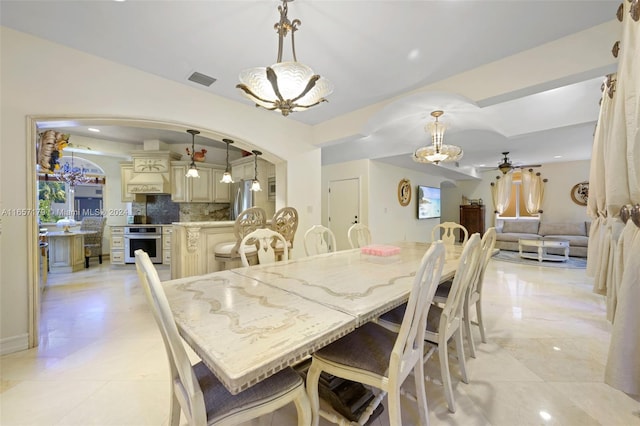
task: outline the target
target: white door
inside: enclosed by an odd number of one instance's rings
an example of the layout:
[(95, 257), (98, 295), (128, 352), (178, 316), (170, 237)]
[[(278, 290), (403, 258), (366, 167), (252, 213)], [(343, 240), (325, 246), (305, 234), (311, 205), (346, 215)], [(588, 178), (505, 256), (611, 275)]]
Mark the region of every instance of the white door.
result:
[(354, 178), (350, 179), (329, 181), (328, 208), (329, 229), (334, 233), (336, 240), (337, 250), (351, 249), (347, 235), (348, 229), (355, 223), (360, 223), (360, 208), (359, 178)]

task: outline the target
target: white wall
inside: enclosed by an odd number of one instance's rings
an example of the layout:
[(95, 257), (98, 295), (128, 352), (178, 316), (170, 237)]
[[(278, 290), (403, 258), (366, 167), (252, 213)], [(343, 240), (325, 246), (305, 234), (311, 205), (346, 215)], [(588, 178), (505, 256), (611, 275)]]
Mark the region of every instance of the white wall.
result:
[[(322, 166), (322, 224), (327, 226), (327, 203), (328, 186), (330, 181), (353, 178), (360, 178), (361, 222), (369, 226), (373, 243), (392, 243), (398, 241), (431, 241), (431, 230), (435, 224), (440, 223), (440, 219), (433, 219), (417, 220), (416, 186), (421, 185), (440, 187), (443, 178), (387, 164), (380, 161), (362, 160)], [(410, 204), (404, 207), (399, 204), (397, 194), (399, 181), (406, 178), (410, 180), (412, 188), (412, 198)]]
[[(28, 194), (35, 194), (34, 188), (28, 187), (28, 169), (35, 164), (31, 140), (27, 141), (27, 116), (54, 117), (104, 117), (145, 119), (198, 129), (235, 140), (237, 145), (245, 149), (260, 148), (267, 160), (283, 159), (287, 161), (287, 203), (299, 209), (301, 227), (320, 222), (320, 149), (311, 145), (311, 127), (244, 103), (235, 102), (180, 84), (28, 35), (1, 27), (2, 48), (0, 54), (1, 111), (0, 148), (0, 205), (6, 209), (26, 208), (36, 200)], [(27, 239), (27, 230), (35, 225), (35, 217), (6, 216), (2, 218), (0, 277), (0, 353), (25, 348), (28, 330), (29, 260), (30, 256)]]
[[(542, 208), (543, 212), (542, 220), (548, 222), (573, 222), (590, 220), (587, 214), (586, 206), (580, 206), (571, 201), (570, 192), (573, 186), (579, 182), (588, 181), (589, 177), (590, 160), (581, 161), (550, 163), (536, 169), (540, 172), (542, 177), (548, 179), (545, 188), (545, 194)], [(457, 186), (446, 189), (447, 198), (456, 201), (459, 205), (462, 201), (462, 196), (472, 199), (482, 198), (486, 206), (485, 211), (485, 224), (487, 228), (493, 226), (495, 222), (495, 218), (491, 195), (490, 184), (496, 181), (495, 177), (502, 174), (498, 171), (488, 171), (483, 173), (482, 181), (458, 181)], [(459, 222), (459, 212), (457, 208), (448, 215), (448, 220)]]
[[(421, 241), (426, 242), (431, 241), (431, 231), (434, 226), (440, 223), (440, 219), (417, 219), (417, 186), (422, 185), (436, 187), (440, 187), (443, 178), (402, 168), (378, 161), (371, 161), (370, 168), (370, 187), (372, 188), (369, 201), (369, 220), (372, 232), (376, 237), (376, 242), (391, 243), (395, 241)], [(401, 206), (398, 200), (398, 185), (401, 179), (407, 179), (411, 182), (412, 194), (410, 203), (406, 206)]]

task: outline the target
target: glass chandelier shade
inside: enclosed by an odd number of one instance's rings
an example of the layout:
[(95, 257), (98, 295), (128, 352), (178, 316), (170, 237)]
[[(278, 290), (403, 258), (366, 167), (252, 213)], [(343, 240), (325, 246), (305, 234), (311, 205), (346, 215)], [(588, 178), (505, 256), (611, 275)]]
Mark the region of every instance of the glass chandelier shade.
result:
[[(294, 34), (301, 22), (297, 19), (290, 21), (287, 16), (288, 7), (287, 2), (293, 0), (282, 0), (283, 4), (277, 7), (280, 13), (280, 21), (274, 25), (279, 37), (277, 63), (267, 67), (257, 67), (241, 71), (239, 75), (240, 84), (236, 85), (243, 95), (259, 106), (269, 110), (278, 110), (285, 116), (294, 111), (303, 111), (326, 101), (325, 97), (333, 92), (333, 85), (326, 79), (317, 74), (307, 65), (297, 62), (295, 50)], [(283, 40), (290, 30), (291, 34), (293, 61), (282, 62), (282, 52)]]
[(195, 135), (200, 133), (199, 131), (195, 130), (188, 130), (186, 131), (192, 135), (191, 163), (188, 170), (185, 176), (189, 178), (198, 178), (200, 177), (194, 160), (195, 150)]
[(55, 172), (55, 176), (59, 181), (68, 184), (72, 189), (76, 185), (89, 182), (92, 179), (86, 175), (86, 170), (82, 167), (74, 167), (74, 157), (72, 151), (71, 164), (67, 163), (63, 164), (61, 168)]
[(226, 168), (221, 180), (220, 179), (220, 183), (234, 183), (230, 170), (229, 155), (229, 145), (235, 142), (232, 141), (234, 140), (226, 139), (222, 139), (224, 140), (222, 141), (226, 143)]
[(255, 150), (253, 150), (254, 158), (254, 179), (252, 180), (252, 184), (250, 190), (253, 191), (260, 191), (262, 190), (257, 174), (257, 160), (258, 156), (262, 154), (262, 152)]
[(454, 145), (447, 145), (443, 144), (446, 125), (437, 119), (445, 113), (438, 110), (431, 113), (435, 120), (425, 126), (425, 130), (431, 134), (432, 145), (420, 148), (416, 150), (413, 157), (414, 161), (422, 163), (429, 163), (438, 164), (441, 162), (449, 162), (456, 161), (462, 158), (463, 154), (462, 148)]

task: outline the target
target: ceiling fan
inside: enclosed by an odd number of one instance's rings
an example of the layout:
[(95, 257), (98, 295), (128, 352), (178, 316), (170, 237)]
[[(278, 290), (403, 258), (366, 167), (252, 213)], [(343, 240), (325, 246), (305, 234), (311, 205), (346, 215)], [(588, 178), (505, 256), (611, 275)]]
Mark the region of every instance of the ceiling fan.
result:
[(510, 152), (501, 152), (504, 157), (498, 165), (497, 169), (501, 171), (504, 175), (510, 172), (515, 168), (519, 168), (521, 169), (529, 167), (533, 168), (534, 167), (541, 167), (541, 164), (516, 165), (514, 166), (511, 161), (507, 156)]

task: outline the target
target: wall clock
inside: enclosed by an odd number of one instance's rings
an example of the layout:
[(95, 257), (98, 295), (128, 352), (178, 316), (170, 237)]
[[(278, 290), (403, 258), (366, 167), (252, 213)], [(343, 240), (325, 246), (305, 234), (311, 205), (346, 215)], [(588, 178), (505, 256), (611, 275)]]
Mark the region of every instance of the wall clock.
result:
[(411, 199), (411, 194), (412, 190), (410, 181), (407, 179), (402, 179), (398, 185), (398, 200), (401, 206), (406, 206), (410, 203)]
[(589, 182), (582, 182), (573, 186), (570, 193), (572, 201), (581, 206), (586, 206), (588, 201), (589, 186)]

